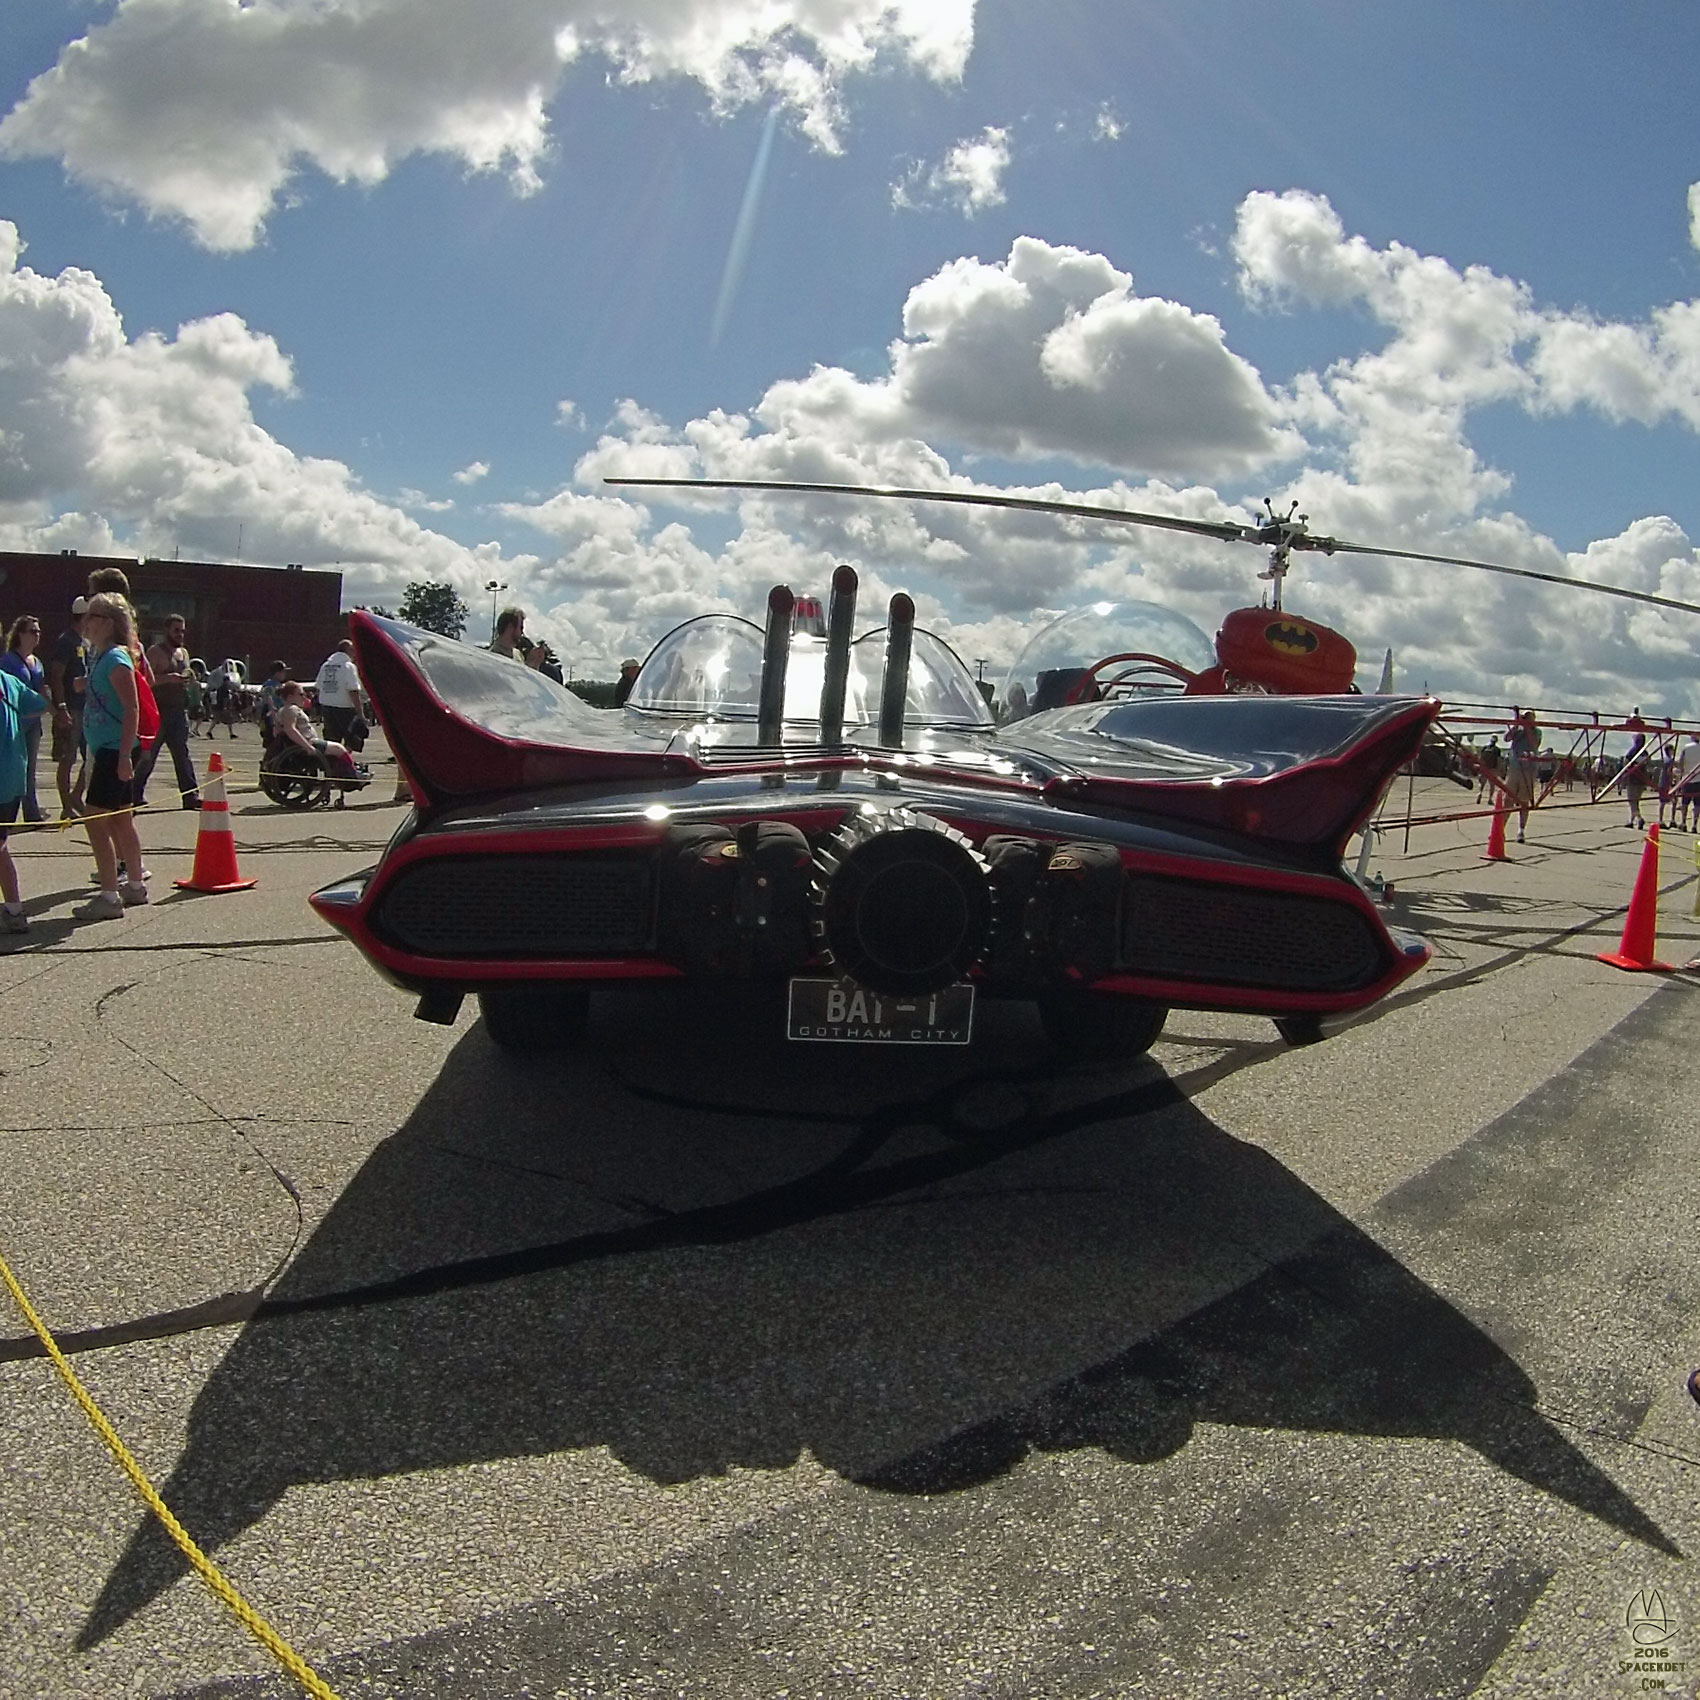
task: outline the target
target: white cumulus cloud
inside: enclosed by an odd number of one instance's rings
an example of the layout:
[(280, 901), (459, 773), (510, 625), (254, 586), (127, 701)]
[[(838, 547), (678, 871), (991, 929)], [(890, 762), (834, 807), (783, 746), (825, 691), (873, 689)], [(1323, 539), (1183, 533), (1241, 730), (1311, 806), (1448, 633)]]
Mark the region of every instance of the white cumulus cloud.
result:
[(488, 475), (490, 468), (487, 462), (475, 460), (452, 474), (453, 479), (458, 483), (469, 486), (477, 483)]
[(1235, 475), (1292, 456), (1303, 446), (1249, 362), (1229, 351), (1219, 321), (1175, 303), (1136, 294), (1132, 278), (1101, 256), (1023, 236), (1001, 264), (965, 258), (951, 262), (910, 292), (887, 378), (867, 382), (834, 367), (772, 386), (756, 411), (763, 425), (790, 432), (887, 441), (910, 438), (1029, 459), (1058, 455), (1122, 471), (1182, 477)]
[(1526, 285), (1479, 266), (1461, 267), (1392, 242), (1383, 250), (1347, 233), (1326, 199), (1300, 190), (1282, 194), (1252, 193), (1240, 208), (1233, 244), (1243, 291), (1252, 301), (1272, 305), (1359, 306), (1389, 333), (1383, 346), (1317, 374), (1303, 374), (1292, 390), (1294, 414), (1315, 434), (1330, 431), (1346, 445), (1346, 464), (1359, 487), (1381, 489), (1384, 503), (1404, 518), (1464, 515), (1507, 492), (1505, 476), (1481, 463), (1466, 438), (1468, 412), (1495, 402), (1512, 403), (1537, 416), (1586, 408), (1613, 422), (1700, 424), (1700, 304), (1671, 303), (1639, 323), (1608, 322), (1583, 312), (1542, 307)]
[(0, 125), (0, 147), (10, 158), (55, 157), (74, 176), (158, 215), (183, 219), (209, 249), (248, 249), (298, 169), (310, 164), (338, 182), (377, 183), (412, 153), (448, 154), (471, 171), (503, 171), (521, 193), (537, 187), (549, 156), (549, 111), (569, 63), (599, 54), (624, 83), (692, 78), (720, 111), (757, 101), (780, 102), (818, 147), (838, 148), (844, 82), (885, 56), (940, 80), (960, 77), (972, 40), (974, 0), (506, 0), (485, 6), (450, 0), (126, 0), (67, 47)]
[(152, 332), (131, 339), (101, 280), (76, 267), (49, 278), (22, 264), (23, 245), (15, 224), (0, 219), (0, 539), (16, 549), (112, 547), (118, 535), (137, 552), (227, 558), (241, 529), (247, 558), (345, 566), (350, 594), (365, 599), (394, 592), (411, 578), (438, 575), (468, 586), (478, 581), (491, 548), (470, 549), (421, 526), (402, 509), (369, 493), (342, 462), (297, 455), (255, 422), (250, 397), (255, 389), (292, 392), (292, 366), (273, 339), (228, 313), (184, 324), (171, 338)]
[(937, 166), (915, 165), (892, 189), (893, 203), (902, 208), (950, 206), (970, 216), (1006, 201), (1002, 180), (1011, 160), (1010, 132), (1007, 128), (988, 126), (979, 136), (956, 143)]

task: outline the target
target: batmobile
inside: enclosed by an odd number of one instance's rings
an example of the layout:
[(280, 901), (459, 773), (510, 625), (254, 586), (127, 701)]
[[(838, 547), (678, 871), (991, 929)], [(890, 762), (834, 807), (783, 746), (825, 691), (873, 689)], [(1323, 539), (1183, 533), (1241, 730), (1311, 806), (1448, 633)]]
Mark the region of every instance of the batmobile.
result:
[(893, 596), (886, 625), (853, 641), (857, 577), (847, 566), (835, 573), (822, 634), (795, 620), (796, 598), (776, 586), (763, 627), (725, 614), (688, 620), (655, 646), (622, 709), (601, 710), (512, 660), (360, 611), (350, 617), (360, 669), (417, 805), (376, 866), (313, 895), (316, 913), (349, 935), (381, 973), (416, 995), (421, 1019), (452, 1022), (466, 993), (476, 994), (491, 1039), (509, 1049), (551, 1048), (577, 1037), (598, 983), (755, 977), (788, 985), (788, 1032), (801, 1040), (966, 1044), (978, 997), (1033, 999), (1054, 1043), (1073, 1054), (1133, 1053), (1152, 1044), (1171, 1006), (1270, 1015), (1290, 1042), (1316, 1038), (1322, 1017), (1369, 1006), (1428, 960), (1421, 940), (1391, 930), (1342, 866), (1342, 852), (1439, 710), (1429, 698), (1192, 696), (1122, 686), (1115, 638), (1105, 637), (1104, 666), (1073, 669), (1065, 703), (998, 725), (967, 667), (944, 642), (916, 627), (912, 600)]

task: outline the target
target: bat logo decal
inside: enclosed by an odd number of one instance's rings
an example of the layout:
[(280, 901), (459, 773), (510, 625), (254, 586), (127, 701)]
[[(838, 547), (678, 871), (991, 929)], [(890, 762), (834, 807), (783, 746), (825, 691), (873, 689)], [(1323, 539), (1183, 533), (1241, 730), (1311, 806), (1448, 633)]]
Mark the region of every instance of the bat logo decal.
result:
[(1265, 630), (1265, 638), (1272, 648), (1284, 653), (1297, 655), (1314, 653), (1319, 646), (1319, 638), (1315, 631), (1301, 622), (1290, 620), (1272, 622)]

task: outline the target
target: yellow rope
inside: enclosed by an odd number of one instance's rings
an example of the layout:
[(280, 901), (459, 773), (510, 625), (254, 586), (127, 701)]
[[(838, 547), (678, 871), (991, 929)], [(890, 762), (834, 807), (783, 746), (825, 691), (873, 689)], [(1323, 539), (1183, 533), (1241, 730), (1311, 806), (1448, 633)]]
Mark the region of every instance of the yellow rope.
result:
[(0, 1255), (0, 1277), (95, 1430), (196, 1573), (248, 1631), (265, 1646), (306, 1694), (317, 1700), (339, 1700), (337, 1695), (230, 1583), (182, 1527), (77, 1376), (4, 1259)]
[[(11, 837), (30, 833), (67, 832), (91, 822), (125, 817), (138, 818), (179, 812), (180, 804), (148, 804), (110, 811), (84, 811), (73, 817), (13, 822), (5, 830)], [(250, 771), (238, 772), (234, 766), (228, 764), (220, 777), (225, 781), (227, 793), (244, 795), (261, 790), (258, 779), (264, 757)], [(204, 774), (193, 790), (202, 791), (213, 776)], [(173, 787), (168, 790), (180, 800), (189, 795), (188, 790), (178, 790)], [(392, 758), (387, 762), (379, 759), (377, 766), (395, 765)], [(326, 776), (332, 784), (345, 783), (332, 776)]]

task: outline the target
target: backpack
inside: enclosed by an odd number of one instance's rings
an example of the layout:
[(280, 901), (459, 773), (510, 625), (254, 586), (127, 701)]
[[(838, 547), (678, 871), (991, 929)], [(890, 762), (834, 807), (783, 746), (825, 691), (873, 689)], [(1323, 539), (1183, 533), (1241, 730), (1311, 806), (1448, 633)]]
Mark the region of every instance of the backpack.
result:
[(160, 734), (161, 718), (152, 685), (146, 672), (139, 666), (134, 669), (138, 708), (138, 739), (145, 744), (150, 742)]

